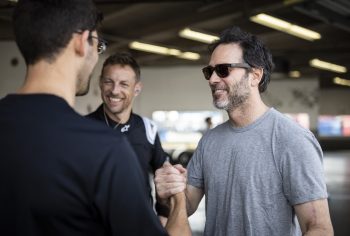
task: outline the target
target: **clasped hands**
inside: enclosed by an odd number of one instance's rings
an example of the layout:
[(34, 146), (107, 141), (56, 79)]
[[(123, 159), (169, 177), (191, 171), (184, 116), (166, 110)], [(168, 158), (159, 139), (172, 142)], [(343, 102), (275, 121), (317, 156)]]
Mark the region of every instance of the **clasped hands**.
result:
[(187, 170), (179, 164), (175, 165), (171, 165), (168, 161), (166, 161), (161, 168), (158, 169), (155, 173), (155, 184), (158, 197), (162, 199), (162, 200), (166, 200), (170, 197), (178, 193), (182, 192), (186, 189), (187, 179)]

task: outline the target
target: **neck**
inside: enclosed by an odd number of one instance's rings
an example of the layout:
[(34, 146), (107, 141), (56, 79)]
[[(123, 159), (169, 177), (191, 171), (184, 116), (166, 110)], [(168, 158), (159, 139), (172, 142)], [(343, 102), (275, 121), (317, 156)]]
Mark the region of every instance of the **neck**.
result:
[(231, 123), (236, 127), (244, 127), (251, 124), (263, 115), (263, 114), (270, 108), (265, 105), (261, 99), (260, 99), (256, 101), (249, 101), (249, 100), (244, 104), (236, 109), (233, 110), (228, 112), (228, 115)]
[(131, 109), (127, 109), (119, 113), (113, 113), (106, 108), (104, 104), (103, 107), (104, 112), (110, 119), (119, 124), (125, 124), (129, 119), (131, 115)]
[(17, 92), (20, 94), (30, 94), (37, 93), (52, 94), (58, 96), (62, 98), (72, 107), (74, 106), (76, 89), (76, 84), (77, 76), (74, 68), (78, 65), (63, 56), (58, 58), (52, 63), (42, 60), (34, 64), (27, 67), (27, 71), (25, 81), (21, 88)]

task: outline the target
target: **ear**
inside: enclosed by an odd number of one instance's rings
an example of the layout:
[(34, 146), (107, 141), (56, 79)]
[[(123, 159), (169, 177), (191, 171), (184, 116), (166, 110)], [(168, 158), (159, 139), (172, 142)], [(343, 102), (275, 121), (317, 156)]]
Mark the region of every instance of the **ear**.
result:
[(142, 83), (141, 82), (137, 82), (134, 89), (134, 96), (138, 96), (140, 93), (142, 89)]
[(254, 87), (258, 87), (261, 80), (263, 76), (263, 68), (252, 68), (250, 74), (251, 72), (252, 76), (251, 85)]
[(86, 30), (81, 33), (74, 34), (74, 48), (76, 53), (80, 56), (84, 56), (87, 52), (89, 45), (87, 44), (89, 44), (88, 40), (90, 32), (87, 30)]

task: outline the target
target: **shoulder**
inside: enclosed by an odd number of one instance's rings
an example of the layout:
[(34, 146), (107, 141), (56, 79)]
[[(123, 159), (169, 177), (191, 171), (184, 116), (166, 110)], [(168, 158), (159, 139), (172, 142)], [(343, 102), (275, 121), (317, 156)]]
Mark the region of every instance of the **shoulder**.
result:
[(275, 133), (278, 138), (285, 139), (290, 140), (288, 141), (297, 140), (303, 138), (314, 138), (314, 136), (312, 132), (298, 124), (297, 122), (283, 114), (275, 110), (273, 112), (274, 125), (274, 129)]
[(101, 104), (96, 110), (84, 116), (86, 116), (86, 117), (99, 120), (102, 119), (104, 114), (103, 113), (103, 104)]
[[(105, 124), (95, 119), (89, 119), (88, 117), (78, 116), (75, 123), (74, 128), (75, 126), (75, 132), (73, 129), (72, 133), (77, 136), (79, 143), (84, 143), (84, 141), (89, 142), (94, 147), (99, 146), (103, 147), (112, 146), (123, 146), (118, 143), (122, 142), (125, 138), (123, 135), (116, 132)], [(85, 147), (89, 149), (89, 146)]]
[(146, 117), (141, 117), (137, 115), (139, 117), (140, 117), (144, 125), (146, 133), (146, 136), (149, 143), (153, 145), (155, 144), (155, 141), (157, 134), (158, 129), (156, 123), (150, 119)]
[(280, 113), (280, 114), (276, 116), (275, 123), (273, 127), (273, 144), (276, 156), (297, 157), (293, 159), (299, 159), (303, 158), (305, 159), (312, 158), (316, 155), (317, 156), (322, 157), (322, 150), (320, 145), (318, 141), (314, 135), (311, 131), (301, 126), (296, 122), (290, 118)]

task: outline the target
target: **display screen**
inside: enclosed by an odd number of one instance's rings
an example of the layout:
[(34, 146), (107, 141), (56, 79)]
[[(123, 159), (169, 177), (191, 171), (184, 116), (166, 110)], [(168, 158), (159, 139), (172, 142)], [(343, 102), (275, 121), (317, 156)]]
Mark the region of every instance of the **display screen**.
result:
[(320, 115), (318, 119), (318, 132), (319, 136), (327, 137), (332, 136), (337, 137), (346, 136), (350, 136), (350, 115), (336, 115), (338, 116), (330, 115)]

